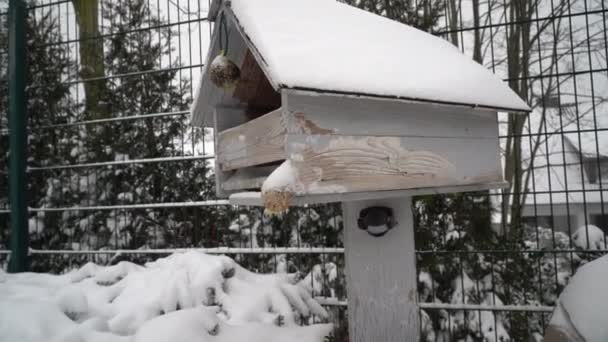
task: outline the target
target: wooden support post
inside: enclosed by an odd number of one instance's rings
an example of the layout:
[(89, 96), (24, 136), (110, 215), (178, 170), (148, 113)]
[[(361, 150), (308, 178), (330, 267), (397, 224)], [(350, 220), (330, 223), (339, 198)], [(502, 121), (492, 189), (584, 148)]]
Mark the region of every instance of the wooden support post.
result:
[[(411, 197), (351, 202), (343, 202), (343, 206), (346, 265), (346, 273), (348, 297), (348, 309), (350, 341), (357, 342), (379, 341), (388, 342), (415, 342), (419, 340), (419, 313), (417, 303), (417, 277), (415, 255), (412, 204)], [(358, 228), (357, 222), (361, 210), (372, 206), (382, 206), (392, 208), (397, 225), (382, 237), (375, 237)]]

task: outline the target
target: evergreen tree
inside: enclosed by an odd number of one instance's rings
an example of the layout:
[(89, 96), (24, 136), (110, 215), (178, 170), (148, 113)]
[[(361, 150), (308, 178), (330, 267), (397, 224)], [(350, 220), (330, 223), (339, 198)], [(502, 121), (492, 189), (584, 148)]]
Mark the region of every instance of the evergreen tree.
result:
[(346, 3), (376, 14), (384, 16), (390, 19), (398, 21), (412, 26), (428, 32), (432, 32), (436, 30), (440, 19), (444, 14), (446, 0), (340, 0)]
[[(76, 106), (70, 101), (70, 89), (66, 82), (74, 71), (74, 63), (70, 60), (65, 44), (61, 44), (62, 38), (60, 34), (57, 19), (49, 10), (28, 11), (26, 22), (26, 82), (26, 90), (28, 122), (28, 164), (32, 166), (50, 165), (70, 162), (62, 157), (69, 154), (69, 142), (74, 140), (73, 132), (68, 130), (59, 131), (41, 128), (49, 125), (69, 122), (76, 119)], [(31, 246), (35, 248), (51, 248), (63, 246), (57, 243), (62, 240), (60, 225), (60, 213), (34, 213), (29, 220), (30, 238)], [(54, 200), (58, 200), (62, 196), (54, 196), (46, 190), (58, 185), (62, 177), (61, 172), (50, 174), (42, 172), (30, 172), (28, 176), (28, 195), (29, 205), (33, 207), (44, 206)], [(0, 86), (4, 88), (0, 93), (0, 110), (2, 114), (2, 127), (6, 127), (5, 116), (8, 101), (7, 78), (8, 55), (0, 52)], [(3, 173), (0, 179), (0, 189), (3, 197), (8, 193), (7, 176), (4, 169), (8, 163), (8, 137), (3, 135), (0, 144), (0, 155), (2, 159)], [(8, 28), (3, 18), (0, 34), (0, 44), (8, 47), (7, 40)], [(0, 234), (9, 234), (8, 221), (3, 219), (0, 223)], [(9, 201), (0, 197), (0, 207)], [(28, 6), (36, 5), (36, 1), (29, 1)], [(36, 268), (35, 262), (32, 266)]]
[[(110, 24), (102, 29), (111, 37), (105, 41), (104, 68), (108, 77), (108, 108), (114, 118), (157, 113), (167, 113), (187, 110), (190, 102), (188, 81), (178, 79), (179, 60), (169, 60), (173, 49), (170, 43), (172, 33), (152, 11), (145, 0), (138, 0), (125, 3), (105, 2), (103, 22)], [(67, 226), (75, 227), (74, 238), (82, 249), (122, 249), (176, 247), (190, 247), (198, 245), (206, 227), (212, 226), (215, 209), (210, 208), (180, 209), (151, 209), (83, 212), (68, 219)], [(105, 169), (93, 168), (87, 169), (79, 174), (80, 194), (80, 205), (108, 205), (142, 203), (186, 202), (208, 199), (213, 184), (204, 161), (177, 161), (117, 166)], [(188, 117), (181, 115), (129, 120), (95, 125), (81, 132), (84, 137), (74, 153), (83, 162), (177, 157), (194, 153), (184, 145), (183, 137), (201, 138), (192, 134)], [(144, 26), (163, 27), (157, 30), (133, 30)]]
[[(93, 125), (72, 125), (48, 128), (44, 126), (82, 122), (88, 118), (78, 90), (82, 83), (77, 81), (80, 76), (69, 56), (75, 54), (63, 41), (56, 18), (52, 11), (29, 11), (27, 33), (28, 64), (29, 166), (63, 165), (114, 160), (159, 158), (192, 155), (192, 148), (187, 148), (184, 136), (195, 141), (202, 138), (191, 131), (188, 116), (168, 116)], [(133, 30), (149, 25), (162, 27), (163, 21), (155, 15), (143, 0), (124, 3), (105, 2), (103, 22), (111, 24), (103, 29), (112, 38), (104, 40), (104, 66), (108, 76), (108, 93), (106, 99), (113, 117), (122, 117), (143, 114), (187, 111), (190, 101), (188, 95), (189, 83), (177, 78), (178, 60), (171, 61), (171, 70), (165, 70), (172, 48), (170, 44), (171, 30), (165, 27), (155, 31)], [(214, 184), (205, 161), (178, 161), (118, 166), (111, 168), (80, 168), (30, 172), (28, 188), (31, 207), (59, 207), (196, 201), (210, 198)], [(74, 249), (191, 247), (201, 245), (218, 226), (229, 223), (217, 220), (216, 207), (185, 209), (156, 209), (101, 211), (77, 211), (30, 213), (31, 247), (45, 249)], [(84, 263), (89, 257), (66, 256), (36, 257), (32, 262), (32, 270), (60, 272), (73, 262)], [(0, 54), (1, 62), (0, 77), (6, 81), (6, 54)], [(0, 149), (4, 169), (8, 156), (7, 144), (2, 143)], [(8, 220), (1, 220), (0, 234), (8, 234)], [(0, 101), (1, 110), (6, 111), (6, 93), (2, 91)], [(0, 36), (0, 43), (6, 42), (7, 30), (4, 24)], [(110, 76), (145, 71), (139, 76), (115, 77)], [(7, 186), (4, 172), (0, 178), (0, 186)], [(0, 236), (4, 242), (8, 237)]]

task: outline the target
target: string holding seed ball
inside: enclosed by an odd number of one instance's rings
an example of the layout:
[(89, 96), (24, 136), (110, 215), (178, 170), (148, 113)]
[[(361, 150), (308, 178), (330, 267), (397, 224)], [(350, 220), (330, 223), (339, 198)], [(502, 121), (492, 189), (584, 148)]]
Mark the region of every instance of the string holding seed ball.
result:
[(219, 55), (215, 57), (210, 66), (210, 78), (213, 83), (218, 87), (225, 89), (229, 89), (234, 88), (237, 84), (240, 78), (240, 70), (238, 66), (227, 57), (223, 51)]

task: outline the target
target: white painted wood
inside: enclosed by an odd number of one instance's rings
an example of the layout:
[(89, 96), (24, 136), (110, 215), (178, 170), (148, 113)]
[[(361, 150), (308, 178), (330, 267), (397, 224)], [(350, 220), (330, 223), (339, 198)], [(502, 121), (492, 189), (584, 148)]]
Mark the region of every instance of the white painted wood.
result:
[(470, 105), (457, 103), (436, 102), (429, 100), (429, 101), (410, 98), (386, 97), (378, 95), (358, 94), (352, 93), (330, 92), (322, 90), (312, 89), (307, 89), (283, 88), (282, 91), (286, 92), (288, 96), (295, 95), (309, 96), (311, 97), (320, 96), (337, 97), (366, 100), (370, 99), (375, 100), (406, 103), (415, 103), (437, 107), (446, 107), (451, 108), (458, 107), (475, 109), (473, 110), (478, 111), (503, 112), (509, 112), (518, 114), (527, 115), (528, 111), (521, 110), (517, 110), (510, 108), (504, 108), (489, 106)]
[(290, 129), (290, 133), (315, 134), (362, 135), (371, 136), (433, 137), (455, 137), (475, 139), (498, 139), (498, 125), (496, 112), (480, 111), (469, 108), (458, 107), (435, 106), (431, 104), (407, 103), (375, 99), (367, 99), (331, 96), (286, 95), (287, 103), (283, 100), (283, 105), (293, 116), (294, 121), (297, 125)]
[[(358, 100), (345, 98), (336, 100), (326, 97), (291, 97), (281, 92), (283, 108), (220, 132), (217, 144), (217, 156), (222, 172), (289, 159), (296, 170), (297, 183), (294, 188), (299, 195), (362, 193), (368, 192), (495, 183), (503, 181), (499, 155), (498, 128), (495, 113), (441, 108), (437, 113), (428, 111), (428, 106), (379, 101)], [(231, 114), (217, 115), (222, 127), (229, 127), (247, 118), (237, 107)], [(228, 185), (231, 190), (250, 189), (262, 179), (244, 182)], [(225, 113), (230, 109), (221, 109)], [(231, 124), (224, 124), (229, 119)]]
[[(369, 192), (355, 192), (342, 194), (336, 193), (294, 196), (291, 206), (303, 206), (307, 204), (315, 204), (330, 203), (348, 201), (374, 200), (378, 199), (425, 195), (435, 194), (478, 191), (494, 189), (506, 189), (509, 185), (505, 182), (495, 182), (497, 183), (474, 184), (470, 185), (439, 187), (432, 187), (403, 190), (373, 191)], [(233, 194), (229, 196), (229, 202), (233, 205), (256, 206), (263, 206), (260, 192), (250, 191), (252, 192), (242, 192)]]
[[(415, 261), (415, 254), (413, 220), (410, 196), (401, 198), (348, 202), (342, 203), (344, 222), (344, 227), (347, 293), (349, 300), (348, 308), (350, 341), (357, 342), (383, 341), (388, 342), (418, 341), (419, 329), (419, 313), (417, 305), (417, 277)], [(361, 210), (372, 206), (384, 206), (392, 208), (397, 222), (396, 226), (382, 237), (374, 237), (357, 227), (357, 220)]]

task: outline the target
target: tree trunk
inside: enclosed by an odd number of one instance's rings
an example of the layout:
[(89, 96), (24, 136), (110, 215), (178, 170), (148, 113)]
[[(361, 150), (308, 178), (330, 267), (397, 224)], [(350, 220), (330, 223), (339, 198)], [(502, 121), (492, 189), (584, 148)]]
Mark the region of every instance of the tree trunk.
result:
[[(104, 60), (103, 41), (99, 36), (99, 22), (98, 18), (99, 10), (99, 4), (98, 0), (72, 0), (73, 5), (80, 34), (80, 41), (79, 50), (81, 66), (80, 75), (83, 79), (101, 78), (105, 75), (104, 70)], [(106, 88), (106, 83), (104, 79), (84, 81), (85, 97), (85, 107), (87, 119), (99, 119), (108, 117), (109, 113), (106, 105), (104, 105), (103, 100)]]
[(479, 0), (473, 0), (472, 3), (473, 10), (474, 32), (474, 40), (473, 59), (480, 64), (483, 64), (482, 57), (482, 42), (480, 28), (480, 17)]
[[(528, 81), (526, 77), (528, 75), (530, 48), (530, 26), (528, 22), (530, 18), (528, 0), (512, 0), (509, 10), (510, 19), (513, 24), (509, 26), (507, 62), (508, 66), (509, 85), (520, 97), (526, 101), (528, 96)], [(507, 141), (505, 161), (505, 178), (511, 185), (511, 193), (503, 193), (503, 226), (509, 224), (511, 233), (516, 235), (521, 223), (521, 206), (524, 190), (522, 186), (523, 171), (522, 166), (522, 154), (521, 145), (522, 135), (526, 120), (526, 116), (510, 112), (508, 120), (508, 133), (509, 137)]]
[(448, 22), (449, 27), (448, 28), (450, 32), (450, 39), (453, 45), (459, 47), (459, 42), (457, 29), (458, 19), (458, 9), (456, 3), (457, 0), (449, 0), (446, 7)]

